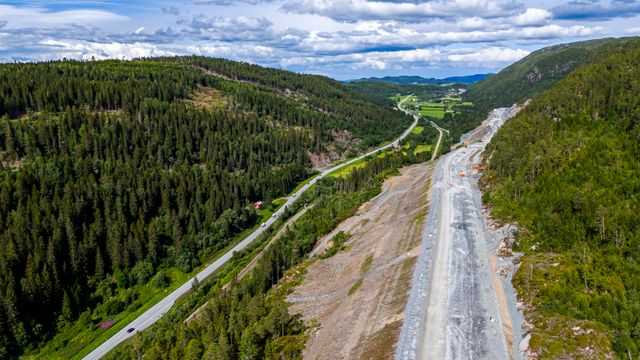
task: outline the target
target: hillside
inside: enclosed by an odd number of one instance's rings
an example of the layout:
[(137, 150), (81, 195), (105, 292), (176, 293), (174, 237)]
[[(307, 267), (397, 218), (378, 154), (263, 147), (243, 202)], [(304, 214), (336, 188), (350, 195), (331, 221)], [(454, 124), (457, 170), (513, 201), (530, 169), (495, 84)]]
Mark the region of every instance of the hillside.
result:
[(242, 231), (259, 223), (261, 217), (271, 214), (257, 212), (249, 205), (256, 200), (270, 201), (286, 194), (308, 176), (316, 159), (343, 157), (382, 142), (402, 132), (412, 121), (401, 113), (369, 101), (338, 82), (323, 77), (297, 74), (224, 60), (199, 57), (182, 57), (123, 61), (76, 62), (72, 61), (0, 65), (0, 189), (0, 304), (0, 358), (15, 357), (24, 352), (35, 352), (57, 333), (65, 335), (50, 350), (64, 347), (77, 330), (94, 331), (141, 307), (227, 245)]
[(426, 78), (419, 76), (396, 76), (374, 77), (365, 78), (349, 81), (352, 83), (356, 83), (363, 82), (368, 83), (372, 82), (379, 83), (384, 83), (402, 85), (442, 85), (454, 83), (467, 84), (472, 84), (485, 78), (492, 74), (473, 74), (475, 75), (446, 77), (440, 79), (434, 78)]
[(346, 84), (348, 88), (366, 98), (381, 105), (394, 106), (394, 103), (391, 97), (401, 94), (413, 94), (417, 96), (422, 96), (439, 97), (444, 96), (448, 92), (449, 88), (436, 85), (404, 85), (379, 82), (355, 82)]
[[(516, 117), (505, 124), (488, 146), (485, 156), (488, 166), (483, 180), (485, 184), (485, 201), (493, 210), (494, 215), (503, 221), (517, 223), (521, 228), (517, 236), (516, 250), (524, 253), (514, 280), (519, 296), (526, 304), (526, 319), (533, 324), (530, 342), (531, 352), (541, 359), (574, 358), (638, 358), (640, 346), (640, 219), (640, 180), (640, 51), (637, 40), (625, 39), (609, 43), (607, 52), (619, 48), (619, 44), (634, 44), (630, 50), (616, 51), (606, 58), (598, 60), (591, 54), (585, 55), (583, 45), (552, 48), (551, 52), (577, 55), (580, 60), (590, 62), (533, 99), (529, 106)], [(590, 43), (599, 55), (607, 41)], [(539, 86), (548, 86), (543, 76)], [(530, 96), (529, 92), (517, 96)]]
[(489, 77), (470, 86), (464, 96), (485, 111), (497, 107), (510, 106), (515, 103), (521, 102), (538, 93), (547, 89), (582, 65), (600, 60), (623, 49), (640, 47), (640, 40), (636, 38), (622, 38), (618, 39), (602, 39), (551, 46), (534, 52), (496, 74)]
[(460, 116), (445, 119), (438, 124), (450, 130), (452, 139), (458, 140), (461, 135), (477, 127), (485, 118), (487, 113), (491, 110), (498, 107), (510, 106), (515, 103), (519, 103), (549, 88), (582, 65), (596, 61), (611, 54), (628, 49), (640, 47), (640, 40), (636, 38), (622, 38), (620, 39), (605, 39), (557, 45), (541, 49), (531, 54), (501, 71), (469, 86), (463, 96), (464, 101), (472, 102), (475, 107), (462, 109)]

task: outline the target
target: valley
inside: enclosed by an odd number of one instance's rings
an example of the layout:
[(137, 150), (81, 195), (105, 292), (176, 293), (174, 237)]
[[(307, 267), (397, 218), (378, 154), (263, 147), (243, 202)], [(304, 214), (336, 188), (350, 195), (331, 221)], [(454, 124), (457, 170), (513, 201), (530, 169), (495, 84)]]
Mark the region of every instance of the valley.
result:
[[(638, 359), (640, 352), (640, 43), (637, 4), (595, 1), (529, 5), (525, 2), (380, 2), (295, 1), (271, 2), (206, 0), (147, 2), (29, 0), (0, 4), (0, 82), (0, 360), (27, 359), (264, 360), (503, 360)], [(624, 37), (594, 39), (606, 33)]]

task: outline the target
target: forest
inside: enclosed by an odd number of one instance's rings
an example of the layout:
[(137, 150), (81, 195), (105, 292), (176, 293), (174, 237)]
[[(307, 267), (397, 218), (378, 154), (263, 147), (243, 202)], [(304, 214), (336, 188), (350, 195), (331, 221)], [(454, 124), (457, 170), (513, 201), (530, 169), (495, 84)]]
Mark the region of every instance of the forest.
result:
[[(190, 300), (170, 313), (149, 331), (139, 334), (114, 350), (107, 358), (114, 359), (135, 359), (144, 354), (145, 358), (152, 359), (300, 359), (306, 339), (307, 324), (287, 310), (286, 295), (302, 277), (308, 262), (307, 257), (319, 237), (328, 233), (338, 224), (354, 214), (361, 204), (378, 194), (383, 180), (396, 172), (399, 167), (413, 163), (427, 161), (427, 155), (399, 154), (390, 153), (383, 157), (372, 158), (362, 167), (354, 169), (345, 177), (324, 177), (311, 192), (298, 202), (312, 202), (313, 207), (288, 228), (284, 235), (271, 246), (248, 276), (238, 281), (234, 281), (228, 289), (222, 290), (222, 278), (213, 279), (202, 286)], [(208, 299), (201, 316), (185, 326), (184, 320), (204, 299)]]
[(349, 133), (353, 152), (360, 151), (400, 134), (412, 121), (400, 112), (372, 102), (327, 77), (297, 74), (219, 59), (199, 57), (178, 57), (123, 61), (60, 61), (30, 64), (3, 64), (0, 69), (0, 232), (0, 358), (11, 358), (25, 352), (36, 351), (61, 329), (83, 316), (99, 322), (103, 317), (124, 311), (135, 303), (126, 289), (159, 278), (154, 274), (174, 268), (186, 274), (229, 243), (234, 235), (256, 224), (260, 215), (249, 205), (255, 200), (271, 200), (288, 193), (312, 171), (308, 154), (328, 151), (338, 131)]
[(488, 166), (484, 179), (484, 200), (493, 210), (494, 215), (502, 221), (519, 224), (516, 250), (523, 253), (514, 281), (519, 297), (526, 302), (526, 318), (534, 325), (530, 345), (540, 359), (571, 358), (637, 358), (640, 354), (640, 206), (640, 64), (640, 50), (636, 47), (615, 52), (605, 59), (581, 67), (551, 88), (535, 97), (528, 107), (502, 127), (488, 146), (485, 155)]
[(473, 102), (474, 107), (460, 107), (455, 110), (459, 113), (454, 117), (446, 117), (438, 124), (449, 130), (452, 138), (457, 141), (461, 135), (472, 130), (485, 120), (488, 112), (497, 107), (508, 107), (516, 103), (520, 103), (550, 88), (582, 65), (598, 62), (611, 54), (634, 48), (640, 48), (640, 41), (636, 38), (622, 38), (618, 39), (608, 39), (592, 40), (552, 46), (535, 51), (519, 61), (509, 66), (498, 73), (470, 85), (462, 96), (465, 101)]

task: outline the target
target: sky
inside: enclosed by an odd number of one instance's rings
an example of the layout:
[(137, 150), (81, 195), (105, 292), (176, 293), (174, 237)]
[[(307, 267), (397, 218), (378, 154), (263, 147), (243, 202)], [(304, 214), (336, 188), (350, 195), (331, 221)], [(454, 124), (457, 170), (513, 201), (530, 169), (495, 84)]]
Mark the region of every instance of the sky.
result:
[(548, 45), (606, 37), (640, 36), (640, 0), (505, 1), (491, 0), (175, 0), (92, 0), (64, 0), (58, 1), (22, 0), (18, 1), (0, 1), (0, 62), (39, 61), (64, 58), (83, 59), (125, 58), (192, 54), (220, 57), (300, 72), (325, 75), (342, 80), (373, 76), (413, 75), (440, 77), (496, 72), (532, 52)]

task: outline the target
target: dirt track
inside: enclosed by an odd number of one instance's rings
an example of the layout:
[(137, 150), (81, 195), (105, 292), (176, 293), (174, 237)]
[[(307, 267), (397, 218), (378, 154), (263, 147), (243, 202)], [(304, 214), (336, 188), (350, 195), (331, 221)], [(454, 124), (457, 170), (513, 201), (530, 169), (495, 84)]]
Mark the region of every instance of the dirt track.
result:
[(361, 207), (356, 215), (346, 220), (324, 239), (319, 240), (320, 250), (332, 242), (323, 240), (329, 239), (340, 230), (352, 235), (346, 244), (346, 249), (327, 259), (319, 260), (310, 265), (304, 281), (289, 297), (291, 313), (301, 313), (306, 321), (317, 321), (318, 326), (310, 335), (303, 357), (310, 359), (392, 359), (403, 320), (405, 307), (414, 264), (419, 251), (423, 221), (427, 210), (433, 165), (429, 163), (410, 166), (401, 170), (402, 175), (386, 180), (382, 193)]

